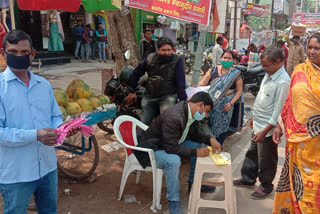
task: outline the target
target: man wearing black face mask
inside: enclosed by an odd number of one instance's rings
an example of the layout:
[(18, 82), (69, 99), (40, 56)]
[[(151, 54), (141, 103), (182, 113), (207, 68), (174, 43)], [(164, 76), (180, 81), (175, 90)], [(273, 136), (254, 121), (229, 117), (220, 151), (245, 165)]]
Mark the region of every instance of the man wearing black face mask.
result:
[(177, 55), (173, 53), (172, 49), (173, 47), (173, 43), (169, 38), (163, 37), (157, 41), (158, 51), (150, 54), (145, 58), (143, 60), (133, 72), (128, 84), (132, 89), (134, 93), (130, 93), (126, 99), (127, 103), (131, 104), (136, 101), (137, 98), (135, 92), (138, 85), (138, 81), (147, 71), (148, 79), (145, 86), (147, 91), (142, 100), (142, 117), (141, 121), (147, 125), (150, 125), (153, 118), (156, 114), (161, 113), (178, 102), (177, 101), (177, 97), (181, 101), (185, 101), (187, 97), (185, 90), (186, 80), (185, 82), (184, 64), (183, 59)]
[[(29, 35), (20, 30), (13, 30), (6, 34), (3, 40), (3, 48), (0, 52), (6, 61), (8, 66), (4, 72), (0, 74), (0, 167), (1, 171), (0, 176), (0, 189), (4, 202), (4, 214), (15, 213), (27, 213), (27, 208), (33, 194), (39, 213), (57, 213), (57, 160), (55, 150), (53, 146), (56, 142), (57, 136), (55, 129), (62, 124), (62, 115), (49, 82), (43, 78), (34, 74), (28, 69), (36, 53), (32, 48), (32, 41)], [(69, 136), (77, 131), (73, 130), (69, 133)]]

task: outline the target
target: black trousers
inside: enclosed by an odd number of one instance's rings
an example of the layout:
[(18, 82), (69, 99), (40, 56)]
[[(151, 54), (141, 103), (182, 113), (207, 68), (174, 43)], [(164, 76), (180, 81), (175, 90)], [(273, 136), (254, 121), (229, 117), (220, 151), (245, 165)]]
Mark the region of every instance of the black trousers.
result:
[(246, 154), (244, 162), (241, 170), (242, 180), (248, 183), (255, 183), (258, 177), (261, 184), (259, 188), (263, 191), (268, 193), (272, 191), (274, 187), (272, 183), (275, 177), (277, 168), (278, 157), (278, 153), (277, 149), (278, 145), (274, 143), (271, 135), (270, 137), (266, 137), (264, 141), (258, 143), (251, 141), (251, 145)]

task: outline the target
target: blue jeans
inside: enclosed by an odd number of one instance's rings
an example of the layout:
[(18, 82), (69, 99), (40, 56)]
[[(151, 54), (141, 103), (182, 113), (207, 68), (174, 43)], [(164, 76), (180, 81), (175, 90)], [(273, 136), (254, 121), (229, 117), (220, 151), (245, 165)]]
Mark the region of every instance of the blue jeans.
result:
[(106, 56), (105, 49), (106, 45), (105, 47), (105, 42), (100, 42), (99, 40), (98, 44), (99, 58), (100, 61), (102, 59), (101, 52), (103, 55), (103, 60), (106, 60)]
[[(162, 150), (157, 150), (159, 151), (155, 151), (155, 157), (157, 165), (157, 167), (165, 170), (165, 177), (167, 190), (167, 194), (166, 196), (169, 201), (180, 201), (180, 193), (179, 195), (180, 189), (179, 175), (180, 167), (181, 163), (180, 156), (176, 154), (168, 154), (166, 151)], [(190, 163), (189, 182), (193, 183), (195, 169), (197, 157), (191, 157), (190, 159)], [(181, 145), (188, 147), (195, 148), (199, 148), (203, 147), (203, 144), (202, 144), (188, 140), (185, 140)]]
[(86, 44), (82, 44), (81, 47), (81, 55), (83, 61), (84, 59), (85, 54), (86, 56), (86, 60), (89, 60), (90, 48), (90, 43), (84, 43)]
[(3, 197), (4, 201), (4, 214), (27, 214), (27, 209), (32, 195), (33, 195), (36, 203), (37, 209), (39, 214), (56, 214), (57, 212), (58, 184), (57, 169), (37, 180), (29, 182), (25, 182), (9, 184), (0, 184), (1, 193)]
[(149, 95), (144, 95), (142, 101), (141, 100), (142, 112), (142, 116), (141, 121), (145, 124), (149, 126), (151, 125), (152, 120), (157, 114), (162, 113), (169, 108), (173, 106), (177, 103), (177, 95), (175, 94), (172, 94), (164, 96), (157, 98), (152, 97)]
[(95, 60), (95, 49), (96, 43), (94, 42), (92, 43), (90, 43), (91, 55), (92, 59)]
[(75, 57), (78, 57), (78, 55), (81, 44), (82, 41), (80, 40), (79, 42), (77, 39), (76, 44), (75, 53)]

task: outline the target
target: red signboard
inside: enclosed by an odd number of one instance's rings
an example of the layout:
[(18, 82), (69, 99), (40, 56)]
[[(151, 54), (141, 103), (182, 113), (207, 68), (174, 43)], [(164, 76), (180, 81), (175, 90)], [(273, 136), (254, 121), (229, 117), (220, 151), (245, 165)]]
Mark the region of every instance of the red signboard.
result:
[(302, 24), (307, 26), (307, 28), (319, 28), (320, 26), (320, 13), (294, 13), (293, 16), (293, 24)]
[(18, 0), (18, 5), (21, 10), (48, 10), (55, 9), (59, 10), (75, 12), (78, 11), (78, 10), (80, 6), (81, 0)]
[(152, 11), (152, 12), (179, 19), (184, 20), (195, 23), (201, 24), (208, 25), (211, 11), (211, 7), (212, 1), (206, 0), (125, 0), (126, 6), (138, 8), (143, 10)]
[(248, 3), (246, 8), (242, 10), (244, 15), (248, 15), (260, 17), (267, 17), (269, 16), (269, 12), (270, 8), (268, 4), (268, 6), (263, 6), (250, 3)]

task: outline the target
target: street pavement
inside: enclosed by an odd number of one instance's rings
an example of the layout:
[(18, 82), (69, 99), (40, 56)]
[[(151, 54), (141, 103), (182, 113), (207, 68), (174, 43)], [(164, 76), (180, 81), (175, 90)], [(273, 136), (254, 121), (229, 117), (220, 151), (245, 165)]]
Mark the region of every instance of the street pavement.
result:
[[(73, 78), (77, 77), (90, 81), (96, 86), (95, 90), (97, 93), (101, 93), (101, 74), (93, 70), (97, 70), (114, 66), (114, 62), (102, 63), (95, 62), (91, 63), (81, 63), (78, 61), (74, 60), (73, 63), (58, 66), (41, 68), (40, 70), (34, 69), (34, 72), (46, 77), (52, 77), (52, 79), (48, 81), (58, 83), (56, 76), (66, 77), (71, 74)], [(251, 134), (251, 129), (247, 126), (242, 129), (241, 133), (237, 133), (227, 138), (223, 146), (223, 151), (231, 153), (232, 165), (232, 170), (234, 178), (240, 178), (240, 170), (247, 150), (250, 144)], [(274, 194), (263, 200), (255, 200), (251, 199), (250, 194), (258, 187), (259, 183), (258, 181), (255, 188), (236, 188), (237, 214), (253, 214), (257, 213), (262, 214), (268, 214), (272, 213)], [(275, 187), (276, 187), (285, 158), (285, 143), (283, 138), (283, 142), (279, 145), (278, 152), (279, 154), (278, 169), (274, 183)], [(216, 192), (204, 194), (201, 196), (206, 199), (214, 199), (223, 200), (224, 196), (224, 191), (223, 186), (217, 186)], [(185, 214), (187, 213), (189, 196), (185, 191), (181, 191), (181, 203)], [(199, 213), (204, 214), (214, 213), (216, 214), (225, 213), (225, 211), (220, 209), (215, 209), (201, 208)], [(245, 94), (245, 105), (252, 106), (254, 98), (251, 94)], [(65, 80), (64, 83), (58, 86), (56, 84), (55, 88), (66, 88)], [(191, 75), (187, 75), (187, 83), (191, 83)], [(250, 112), (247, 112), (246, 119), (250, 118)], [(163, 213), (169, 213), (168, 210)], [(92, 73), (87, 71), (94, 71)], [(204, 76), (200, 76), (201, 79)]]

